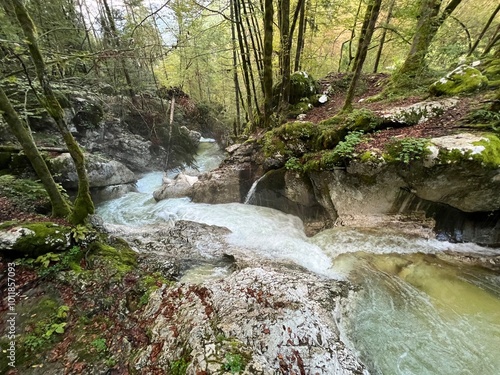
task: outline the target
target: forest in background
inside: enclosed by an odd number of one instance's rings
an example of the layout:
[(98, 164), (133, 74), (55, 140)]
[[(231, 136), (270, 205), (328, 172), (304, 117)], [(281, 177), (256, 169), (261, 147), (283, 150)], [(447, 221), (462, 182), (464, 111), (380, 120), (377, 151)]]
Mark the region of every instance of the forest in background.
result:
[[(164, 90), (169, 87), (177, 87), (199, 102), (213, 105), (241, 130), (246, 123), (262, 119), (265, 111), (264, 97), (276, 94), (276, 85), (282, 85), (279, 91), (283, 102), (287, 102), (287, 83), (292, 72), (302, 70), (319, 79), (331, 72), (354, 72), (360, 44), (367, 43), (366, 60), (361, 64), (362, 72), (399, 72), (415, 48), (425, 48), (425, 65), (419, 60), (420, 69), (427, 74), (414, 74), (414, 77), (437, 76), (468, 56), (478, 57), (496, 50), (500, 36), (499, 5), (487, 0), (423, 0), (416, 2), (401, 0), (374, 1), (286, 0), (216, 0), (212, 1), (176, 0), (164, 1), (144, 0), (50, 0), (46, 1), (25, 1), (26, 7), (36, 27), (38, 43), (46, 61), (51, 81), (60, 82), (76, 79), (83, 84), (99, 86), (110, 85), (114, 91), (128, 95), (132, 101), (138, 92)], [(28, 52), (19, 28), (4, 8), (0, 12), (2, 81), (11, 82), (33, 74)], [(422, 31), (428, 35), (427, 46), (417, 46), (415, 40)], [(279, 108), (275, 100), (266, 111), (275, 111)], [(419, 86), (415, 78), (410, 85)], [(431, 26), (423, 24), (427, 17)]]

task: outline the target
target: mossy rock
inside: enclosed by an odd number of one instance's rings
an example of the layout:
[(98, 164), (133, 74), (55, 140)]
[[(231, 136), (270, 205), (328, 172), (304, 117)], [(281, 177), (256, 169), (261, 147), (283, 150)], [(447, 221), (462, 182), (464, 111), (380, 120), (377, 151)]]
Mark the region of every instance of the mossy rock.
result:
[(99, 241), (93, 242), (90, 246), (92, 260), (99, 262), (103, 261), (105, 265), (110, 267), (116, 271), (116, 277), (120, 278), (125, 274), (137, 267), (137, 253), (135, 253), (125, 241), (116, 238), (112, 243), (108, 244)]
[(476, 91), (488, 86), (488, 78), (481, 73), (478, 69), (464, 65), (459, 66), (459, 67), (431, 85), (430, 90), (431, 94), (438, 96), (443, 95), (455, 95), (463, 93), (468, 93)]
[(290, 118), (296, 118), (298, 115), (307, 113), (313, 106), (309, 103), (305, 101), (300, 101), (300, 102), (294, 105), (290, 106), (287, 113), (287, 117)]
[(318, 85), (315, 79), (310, 75), (306, 72), (294, 72), (290, 77), (290, 96), (289, 100), (290, 104), (297, 104), (303, 98), (308, 98), (316, 94), (318, 89)]
[(499, 81), (500, 79), (500, 59), (494, 59), (485, 63), (486, 68), (481, 72), (487, 77), (491, 85), (491, 82)]
[(71, 228), (53, 223), (49, 222), (29, 223), (24, 224), (13, 222), (8, 222), (0, 225), (0, 252), (6, 253), (11, 255), (20, 256), (36, 257), (49, 252), (59, 252), (67, 250), (71, 247)]
[[(291, 73), (290, 80), (290, 89), (289, 104), (295, 105), (307, 98), (308, 99), (315, 96), (318, 90), (319, 86), (316, 80), (310, 75), (306, 72), (302, 72)], [(280, 90), (281, 84), (277, 83), (273, 88), (273, 104), (276, 105), (278, 104), (278, 99), (280, 95)]]

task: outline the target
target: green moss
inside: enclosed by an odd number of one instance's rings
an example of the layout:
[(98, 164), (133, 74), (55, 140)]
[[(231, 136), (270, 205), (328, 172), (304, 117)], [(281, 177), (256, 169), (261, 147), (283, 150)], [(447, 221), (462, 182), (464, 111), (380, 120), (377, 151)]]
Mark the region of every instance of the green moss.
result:
[(369, 110), (363, 109), (356, 109), (351, 112), (347, 114), (346, 121), (348, 125), (348, 129), (352, 131), (358, 131), (369, 132), (375, 130), (379, 127), (383, 120), (373, 112)]
[(0, 176), (0, 196), (5, 196), (19, 209), (26, 212), (34, 212), (44, 214), (50, 213), (51, 207), (50, 201), (47, 192), (41, 183), (28, 179), (22, 179), (9, 174)]
[(298, 115), (307, 113), (312, 107), (312, 105), (305, 101), (300, 101), (300, 102), (289, 107), (287, 113), (287, 117), (290, 118), (296, 118)]
[(370, 151), (365, 151), (360, 157), (360, 161), (364, 163), (371, 161), (377, 157)]
[(487, 167), (496, 169), (496, 168), (500, 167), (500, 140), (496, 135), (489, 134), (484, 136), (488, 139), (485, 139), (472, 143), (477, 146), (483, 146), (486, 148), (480, 153), (472, 155), (473, 159), (479, 162), (483, 165)]
[(493, 59), (493, 60), (486, 62), (485, 63), (486, 68), (483, 70), (483, 74), (487, 77), (489, 81), (496, 81), (500, 80), (500, 59)]
[[(25, 255), (30, 257), (34, 257), (51, 252), (58, 252), (66, 250), (71, 247), (71, 228), (48, 222), (41, 223), (28, 223), (24, 224), (10, 225), (8, 232), (17, 234), (13, 240), (7, 251), (13, 252), (19, 255)], [(3, 231), (7, 231), (5, 228)]]
[(294, 104), (299, 103), (301, 99), (310, 97), (316, 94), (318, 89), (318, 85), (316, 81), (312, 76), (305, 72), (294, 72), (290, 77), (290, 104)]
[(462, 65), (444, 77), (432, 84), (430, 88), (431, 94), (439, 96), (440, 95), (455, 95), (463, 93), (473, 92), (485, 87), (488, 85), (488, 79), (478, 70), (469, 66)]
[(111, 246), (102, 242), (96, 241), (90, 245), (93, 261), (102, 260), (111, 268), (116, 272), (116, 277), (120, 278), (125, 274), (137, 267), (137, 254), (123, 241), (115, 241)]
[(495, 169), (500, 168), (500, 139), (496, 136), (490, 133), (485, 135), (485, 139), (472, 143), (476, 146), (482, 146), (485, 148), (480, 152), (474, 153), (470, 150), (463, 151), (458, 149), (453, 149), (449, 150), (445, 149), (441, 149), (438, 156), (439, 162), (443, 164), (458, 163), (478, 163), (483, 167)]

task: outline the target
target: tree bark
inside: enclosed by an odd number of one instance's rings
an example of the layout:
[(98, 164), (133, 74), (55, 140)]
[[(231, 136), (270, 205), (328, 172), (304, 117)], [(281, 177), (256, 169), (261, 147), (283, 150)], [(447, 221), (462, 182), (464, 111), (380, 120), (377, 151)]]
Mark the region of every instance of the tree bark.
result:
[(297, 41), (294, 66), (294, 71), (299, 71), (301, 68), (301, 56), (304, 45), (304, 37), (306, 29), (305, 15), (306, 13), (306, 2), (305, 0), (301, 2), (298, 31)]
[(470, 56), (476, 49), (483, 37), (493, 21), (496, 15), (500, 10), (500, 4), (499, 4), (494, 11), (490, 17), (482, 30), (480, 34), (473, 45), (470, 49), (467, 56)]
[(273, 41), (273, 19), (274, 15), (273, 2), (272, 0), (265, 0), (264, 19), (264, 53), (263, 55), (264, 69), (264, 122), (265, 128), (269, 128), (271, 123), (272, 105), (272, 90), (273, 80), (272, 63)]
[(57, 217), (69, 217), (71, 210), (69, 204), (63, 197), (48, 168), (42, 156), (36, 146), (29, 128), (27, 124), (18, 116), (2, 88), (0, 86), (0, 111), (2, 111), (2, 116), (12, 132), (21, 145), (24, 152), (48, 194), (52, 205), (52, 216)]
[(49, 81), (47, 77), (44, 60), (37, 43), (36, 33), (34, 25), (25, 8), (21, 0), (11, 0), (15, 13), (27, 42), (29, 51), (34, 64), (37, 76), (43, 92), (43, 104), (45, 108), (54, 120), (65, 142), (69, 152), (74, 162), (79, 181), (77, 195), (70, 218), (70, 221), (75, 224), (84, 222), (88, 215), (94, 213), (94, 206), (90, 194), (90, 187), (85, 165), (85, 161), (83, 153), (67, 126), (64, 116), (64, 112), (52, 89)]
[(354, 73), (348, 90), (343, 108), (343, 111), (348, 111), (352, 110), (352, 102), (357, 84), (361, 74), (364, 63), (373, 34), (378, 17), (382, 0), (372, 0), (368, 5), (359, 39), (358, 48), (354, 62)]
[(288, 104), (290, 93), (290, 46), (290, 0), (281, 0), (281, 6), (280, 10), (281, 20), (280, 24), (281, 44), (281, 66), (282, 70), (281, 97), (281, 103), (282, 107), (286, 107)]
[(462, 0), (452, 0), (439, 17), (440, 8), (442, 4), (442, 0), (421, 0), (420, 9), (416, 32), (413, 39), (412, 45), (405, 61), (398, 73), (398, 76), (404, 75), (411, 78), (416, 77), (426, 66), (425, 61), (429, 48), (439, 28), (447, 18), (456, 8), (460, 4)]
[[(382, 32), (381, 38), (374, 65), (373, 73), (377, 73), (382, 53), (386, 38), (387, 32), (387, 27), (384, 27), (383, 31)], [(387, 17), (386, 19), (385, 26), (388, 26), (392, 17), (393, 8), (395, 4), (396, 0), (392, 0), (389, 7)]]
[(235, 89), (235, 103), (236, 109), (235, 132), (237, 136), (241, 128), (241, 119), (239, 97), (239, 91), (240, 91), (239, 87), (238, 72), (237, 68), (238, 64), (237, 62), (236, 37), (235, 33), (234, 10), (234, 5), (233, 1), (230, 1), (230, 17), (232, 21), (231, 24), (232, 51), (233, 69), (233, 78)]

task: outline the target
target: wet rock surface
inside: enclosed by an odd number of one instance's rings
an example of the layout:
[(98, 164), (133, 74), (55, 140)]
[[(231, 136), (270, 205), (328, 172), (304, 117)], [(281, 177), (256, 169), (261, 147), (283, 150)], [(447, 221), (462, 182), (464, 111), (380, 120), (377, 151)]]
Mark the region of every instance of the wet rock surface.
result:
[(258, 176), (262, 175), (262, 169), (263, 155), (259, 153), (261, 146), (254, 142), (249, 142), (242, 144), (231, 145), (227, 150), (230, 156), (221, 163), (220, 167), (210, 172), (201, 175), (198, 182), (194, 184), (189, 195), (195, 202), (212, 203), (220, 203), (243, 202), (251, 186)]
[(222, 280), (201, 285), (183, 285), (173, 288), (162, 288), (153, 295), (141, 318), (149, 327), (151, 334), (150, 344), (135, 357), (134, 368), (142, 373), (153, 373), (166, 370), (183, 359), (188, 361), (187, 374), (214, 374), (228, 371), (246, 374), (304, 373), (339, 374), (362, 374), (364, 367), (340, 340), (334, 312), (340, 305), (340, 301), (347, 297), (349, 287), (342, 282), (328, 282), (299, 272), (285, 273), (267, 268), (245, 268)]

